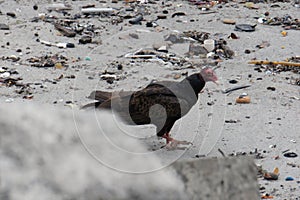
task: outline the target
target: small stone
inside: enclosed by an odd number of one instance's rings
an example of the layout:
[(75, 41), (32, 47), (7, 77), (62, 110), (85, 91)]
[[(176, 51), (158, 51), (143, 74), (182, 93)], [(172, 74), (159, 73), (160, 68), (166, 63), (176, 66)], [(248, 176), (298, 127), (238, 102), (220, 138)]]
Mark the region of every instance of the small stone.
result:
[(80, 44), (84, 44), (91, 43), (92, 42), (92, 38), (89, 36), (84, 36), (80, 38), (79, 41)]
[(239, 82), (236, 80), (230, 80), (229, 83), (231, 84), (235, 84)]
[(15, 18), (16, 16), (16, 14), (12, 12), (7, 12), (7, 16), (9, 16)]
[(259, 6), (258, 5), (253, 3), (254, 2), (248, 2), (245, 4), (245, 8), (246, 7), (250, 9), (259, 9)]
[(5, 72), (0, 74), (0, 78), (6, 78), (10, 77), (11, 74), (9, 72)]
[(118, 64), (117, 68), (118, 70), (122, 70), (123, 68), (122, 64)]
[(56, 69), (62, 69), (63, 67), (62, 63), (58, 62), (60, 63), (56, 63), (55, 66)]
[(73, 43), (67, 43), (66, 46), (68, 48), (75, 48), (75, 44)]
[(251, 52), (251, 50), (247, 49), (245, 51), (246, 54), (250, 54)]
[(129, 36), (135, 39), (139, 39), (139, 35), (134, 33), (130, 33)]
[(288, 152), (284, 154), (284, 157), (290, 158), (294, 158), (298, 156), (296, 153), (292, 152)]
[(166, 46), (162, 46), (158, 48), (157, 51), (162, 52), (168, 53), (168, 47)]
[(14, 100), (15, 99), (9, 98), (4, 101), (7, 103), (12, 103)]
[(289, 176), (285, 178), (285, 181), (294, 181), (294, 178), (290, 176)]
[(282, 31), (281, 34), (284, 38), (285, 37), (287, 36), (287, 32), (286, 31)]
[(174, 79), (178, 79), (181, 78), (181, 74), (175, 74), (174, 77)]
[(9, 30), (9, 26), (5, 24), (1, 23), (0, 24), (0, 30)]
[(165, 15), (159, 15), (158, 14), (157, 19), (167, 19), (167, 16)]
[(277, 89), (274, 87), (267, 87), (267, 90), (275, 91)]
[(237, 22), (235, 20), (231, 19), (226, 19), (226, 18), (221, 21), (225, 24), (229, 24), (233, 25)]

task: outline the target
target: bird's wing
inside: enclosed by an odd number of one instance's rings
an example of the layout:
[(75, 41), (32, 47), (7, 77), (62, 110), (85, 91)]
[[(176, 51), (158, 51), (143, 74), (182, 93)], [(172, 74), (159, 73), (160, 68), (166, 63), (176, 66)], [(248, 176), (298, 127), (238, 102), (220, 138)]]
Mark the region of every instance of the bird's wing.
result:
[[(172, 118), (176, 120), (182, 116), (181, 110), (186, 110), (187, 107), (189, 107), (188, 102), (183, 98), (179, 98), (168, 88), (161, 85), (155, 84), (151, 84), (144, 89), (136, 92), (131, 96), (130, 103), (130, 113), (134, 116), (135, 113), (143, 113), (143, 115), (149, 116), (149, 112), (152, 107), (154, 113), (158, 118), (164, 116), (164, 112), (166, 113), (168, 118)], [(153, 106), (157, 105), (157, 108), (153, 107)], [(159, 107), (160, 104), (160, 109)]]

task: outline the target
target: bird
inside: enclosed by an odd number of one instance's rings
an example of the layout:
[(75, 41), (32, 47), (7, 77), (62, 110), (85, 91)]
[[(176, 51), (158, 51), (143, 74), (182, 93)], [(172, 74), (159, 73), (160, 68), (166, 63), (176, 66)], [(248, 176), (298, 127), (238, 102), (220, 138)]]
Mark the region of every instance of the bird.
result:
[(213, 68), (205, 67), (199, 72), (188, 76), (180, 81), (162, 81), (152, 82), (142, 89), (135, 91), (128, 91), (110, 92), (97, 90), (92, 92), (89, 96), (97, 101), (83, 106), (82, 109), (85, 109), (91, 107), (101, 110), (112, 110), (116, 113), (129, 125), (139, 125), (154, 124), (156, 127), (156, 135), (166, 139), (166, 143), (165, 147), (169, 150), (177, 149), (181, 145), (186, 145), (193, 144), (190, 142), (177, 140), (171, 137), (170, 132), (176, 121), (188, 113), (190, 110), (196, 103), (198, 99), (198, 95), (203, 89), (206, 83), (211, 81), (218, 84), (218, 78)]

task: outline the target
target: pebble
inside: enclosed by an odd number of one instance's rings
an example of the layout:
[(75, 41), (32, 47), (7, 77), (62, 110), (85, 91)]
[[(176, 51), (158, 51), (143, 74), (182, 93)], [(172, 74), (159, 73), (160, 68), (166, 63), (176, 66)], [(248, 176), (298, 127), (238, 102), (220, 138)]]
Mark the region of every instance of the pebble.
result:
[(231, 84), (235, 84), (239, 82), (236, 80), (229, 80), (230, 85)]
[(9, 72), (5, 72), (1, 74), (0, 73), (0, 78), (6, 78), (10, 77), (11, 74)]
[(7, 12), (7, 16), (9, 16), (15, 18), (16, 16), (16, 14), (12, 12)]
[(284, 153), (284, 156), (290, 158), (294, 158), (298, 156), (296, 153), (292, 152), (291, 152)]
[(274, 87), (267, 87), (267, 90), (275, 91), (277, 89)]
[(1, 23), (0, 24), (0, 30), (9, 30), (10, 29), (8, 25)]
[(92, 42), (92, 38), (89, 36), (84, 36), (80, 38), (79, 41), (80, 44), (84, 44), (91, 43)]
[(91, 61), (92, 60), (91, 57), (87, 56), (85, 58), (86, 61)]
[(229, 24), (233, 25), (237, 22), (236, 21), (232, 19), (228, 19), (226, 18), (221, 21), (225, 24)]
[(14, 99), (13, 98), (9, 98), (5, 100), (6, 103), (10, 103), (14, 102)]
[(285, 181), (294, 181), (294, 178), (290, 176), (289, 176), (285, 178)]
[(284, 38), (285, 37), (287, 36), (287, 32), (286, 31), (282, 31), (281, 34)]

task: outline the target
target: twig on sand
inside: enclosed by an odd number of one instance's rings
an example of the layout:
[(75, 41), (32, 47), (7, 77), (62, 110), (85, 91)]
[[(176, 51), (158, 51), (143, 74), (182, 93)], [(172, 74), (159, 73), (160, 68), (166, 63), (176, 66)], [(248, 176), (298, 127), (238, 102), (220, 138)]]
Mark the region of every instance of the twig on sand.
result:
[(291, 66), (300, 67), (300, 63), (291, 62), (281, 61), (276, 61), (260, 60), (252, 60), (248, 62), (248, 64), (263, 65), (276, 65)]
[(250, 85), (245, 85), (243, 86), (238, 86), (231, 88), (229, 88), (221, 92), (224, 94), (237, 90), (246, 88), (252, 86)]
[(224, 158), (225, 157), (226, 157), (225, 153), (219, 148), (218, 149), (218, 150)]

